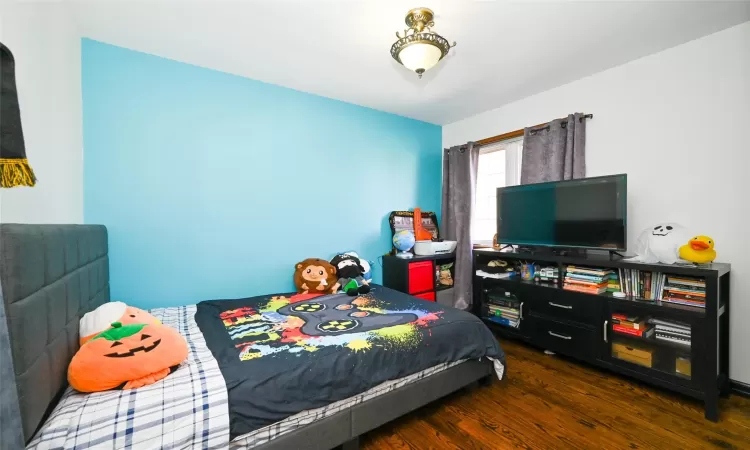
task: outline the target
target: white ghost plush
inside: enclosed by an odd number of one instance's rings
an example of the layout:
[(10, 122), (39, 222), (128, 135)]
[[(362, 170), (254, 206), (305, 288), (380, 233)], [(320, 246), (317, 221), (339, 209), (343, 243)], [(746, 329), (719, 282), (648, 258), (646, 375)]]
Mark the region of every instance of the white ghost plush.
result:
[(686, 228), (676, 223), (662, 223), (646, 229), (639, 235), (636, 244), (635, 251), (637, 255), (629, 260), (647, 263), (656, 263), (673, 264), (682, 261), (679, 255), (679, 247), (683, 245), (689, 240), (691, 236)]

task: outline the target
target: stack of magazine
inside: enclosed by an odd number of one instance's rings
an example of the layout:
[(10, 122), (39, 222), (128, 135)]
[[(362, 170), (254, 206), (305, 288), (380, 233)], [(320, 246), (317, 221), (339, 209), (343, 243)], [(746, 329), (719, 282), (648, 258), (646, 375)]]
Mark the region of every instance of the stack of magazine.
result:
[(706, 288), (705, 279), (691, 277), (671, 275), (667, 275), (662, 300), (666, 302), (705, 308)]
[(654, 326), (656, 339), (683, 345), (687, 347), (691, 347), (691, 329), (689, 325), (680, 322), (657, 319), (651, 319), (650, 321)]

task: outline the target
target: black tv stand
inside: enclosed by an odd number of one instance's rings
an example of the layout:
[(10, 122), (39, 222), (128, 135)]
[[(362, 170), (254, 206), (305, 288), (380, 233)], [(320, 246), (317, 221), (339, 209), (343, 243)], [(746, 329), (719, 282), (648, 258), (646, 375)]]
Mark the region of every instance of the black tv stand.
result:
[[(578, 359), (596, 366), (704, 401), (706, 418), (716, 422), (719, 417), (719, 397), (728, 395), (730, 390), (729, 373), (730, 265), (719, 263), (697, 266), (643, 264), (617, 258), (617, 252), (584, 252), (584, 257), (558, 253), (500, 252), (489, 250), (474, 250), (474, 274), (493, 260), (503, 260), (512, 265), (532, 263), (557, 269), (557, 279), (540, 282), (523, 280), (518, 276), (508, 279), (473, 276), (473, 312), (502, 337), (517, 339), (546, 350)], [(688, 277), (704, 281), (704, 307), (627, 296), (621, 297), (606, 293), (597, 294), (575, 290), (575, 283), (564, 290), (567, 268), (571, 265), (584, 268), (609, 269), (638, 286), (648, 286), (646, 271), (653, 280), (655, 272), (665, 274), (669, 277)], [(662, 330), (669, 322), (688, 330), (688, 339), (665, 339), (669, 332), (657, 332), (660, 321)], [(648, 332), (644, 337), (627, 333), (618, 322), (623, 318), (636, 318), (640, 329)]]
[[(610, 250), (609, 252), (609, 256), (611, 261), (614, 261), (618, 259), (622, 259), (626, 257), (625, 256), (617, 251)], [(615, 256), (619, 257), (620, 258), (615, 258)]]

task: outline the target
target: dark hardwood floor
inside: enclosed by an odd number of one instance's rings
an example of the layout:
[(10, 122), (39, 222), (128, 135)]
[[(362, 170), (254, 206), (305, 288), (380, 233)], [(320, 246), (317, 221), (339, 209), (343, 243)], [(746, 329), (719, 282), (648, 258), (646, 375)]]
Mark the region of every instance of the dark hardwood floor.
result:
[(460, 391), (364, 435), (360, 440), (362, 449), (498, 449), (511, 448), (534, 449), (686, 449), (714, 448), (729, 449), (750, 449), (750, 399), (735, 395), (721, 401), (721, 419), (718, 424), (704, 420), (702, 403), (604, 371), (555, 356), (548, 356), (538, 349), (510, 341), (500, 340), (507, 354), (507, 377), (501, 382), (496, 380), (489, 386)]

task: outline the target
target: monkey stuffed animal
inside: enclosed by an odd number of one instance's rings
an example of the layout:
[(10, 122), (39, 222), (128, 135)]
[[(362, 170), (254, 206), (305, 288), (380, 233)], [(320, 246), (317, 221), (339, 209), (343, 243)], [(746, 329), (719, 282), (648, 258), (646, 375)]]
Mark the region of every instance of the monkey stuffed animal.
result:
[(309, 258), (295, 265), (294, 282), (298, 293), (305, 294), (312, 293), (329, 294), (336, 293), (341, 285), (337, 281), (336, 268), (324, 260), (316, 258)]

